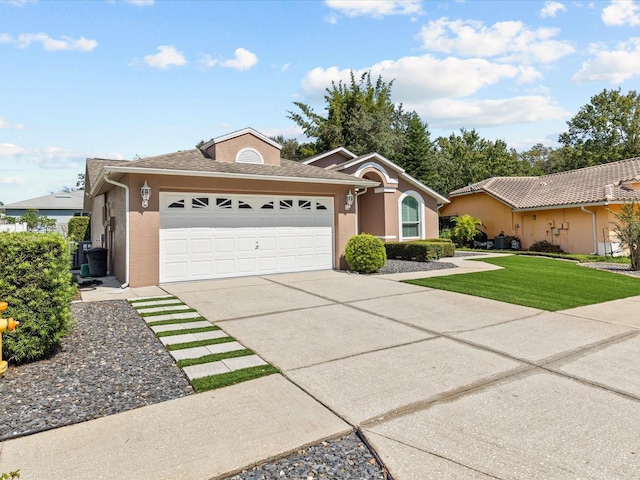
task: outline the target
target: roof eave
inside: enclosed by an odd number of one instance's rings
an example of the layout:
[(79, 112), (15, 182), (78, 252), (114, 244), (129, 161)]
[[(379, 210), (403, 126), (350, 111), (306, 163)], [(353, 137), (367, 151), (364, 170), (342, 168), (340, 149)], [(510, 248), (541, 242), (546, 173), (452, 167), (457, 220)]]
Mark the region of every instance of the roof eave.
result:
[(513, 208), (512, 211), (515, 212), (524, 212), (535, 211), (550, 210), (570, 208), (590, 207), (599, 206), (605, 206), (609, 205), (613, 203), (624, 203), (621, 201), (597, 201), (595, 202), (588, 202), (568, 204), (552, 205), (535, 207)]

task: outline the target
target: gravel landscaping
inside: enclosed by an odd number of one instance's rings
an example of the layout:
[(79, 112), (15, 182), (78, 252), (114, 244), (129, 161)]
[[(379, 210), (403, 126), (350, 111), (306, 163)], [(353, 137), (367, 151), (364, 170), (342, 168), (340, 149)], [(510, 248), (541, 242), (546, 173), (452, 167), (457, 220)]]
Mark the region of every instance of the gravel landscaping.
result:
[(457, 265), (447, 262), (436, 261), (432, 262), (416, 262), (412, 261), (388, 259), (384, 267), (378, 270), (375, 274), (389, 274), (394, 273), (415, 272), (437, 270), (453, 268), (457, 268)]
[(382, 480), (387, 478), (366, 445), (353, 433), (341, 439), (328, 441), (299, 451), (283, 459), (253, 468), (228, 478), (227, 480), (276, 480), (287, 479), (314, 480), (319, 479)]
[(0, 382), (0, 395), (3, 405), (0, 421), (0, 441), (6, 439), (71, 424), (185, 396), (194, 393), (190, 383), (177, 366), (168, 352), (126, 300), (72, 304), (72, 312), (76, 324), (70, 336), (64, 339), (58, 352), (47, 359), (18, 366), (11, 365)]

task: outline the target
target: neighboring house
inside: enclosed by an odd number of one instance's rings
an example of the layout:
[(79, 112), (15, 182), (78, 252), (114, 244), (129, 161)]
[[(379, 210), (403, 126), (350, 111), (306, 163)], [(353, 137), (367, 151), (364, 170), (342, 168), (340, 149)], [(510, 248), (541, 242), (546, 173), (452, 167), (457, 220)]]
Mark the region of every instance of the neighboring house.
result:
[(83, 208), (84, 200), (84, 190), (80, 190), (69, 192), (57, 192), (49, 195), (5, 205), (1, 207), (5, 212), (5, 216), (19, 218), (30, 209), (34, 209), (38, 210), (39, 215), (55, 219), (57, 224), (56, 229), (62, 232), (66, 232), (67, 224), (69, 219), (75, 216), (89, 215)]
[(480, 219), (489, 238), (494, 237), (501, 233), (519, 238), (524, 249), (528, 248), (536, 242), (544, 240), (556, 245), (566, 252), (608, 254), (620, 252), (620, 244), (615, 235), (613, 222), (615, 218), (611, 211), (618, 212), (625, 202), (640, 201), (640, 157), (621, 161), (538, 177), (493, 177), (451, 192), (449, 196), (451, 203), (440, 210), (441, 220), (468, 214)]
[[(359, 158), (342, 148), (300, 163), (280, 158), (280, 145), (252, 129), (246, 129), (213, 139), (199, 148), (131, 161), (87, 159), (85, 208), (92, 211), (92, 245), (109, 248), (108, 270), (127, 285), (142, 286), (161, 283), (275, 273), (345, 268), (344, 253), (347, 240), (358, 232), (365, 231), (386, 239), (424, 238), (437, 235), (437, 204), (447, 200), (410, 177), (394, 164), (376, 154)], [(143, 207), (142, 190), (147, 185), (150, 190), (148, 204)]]

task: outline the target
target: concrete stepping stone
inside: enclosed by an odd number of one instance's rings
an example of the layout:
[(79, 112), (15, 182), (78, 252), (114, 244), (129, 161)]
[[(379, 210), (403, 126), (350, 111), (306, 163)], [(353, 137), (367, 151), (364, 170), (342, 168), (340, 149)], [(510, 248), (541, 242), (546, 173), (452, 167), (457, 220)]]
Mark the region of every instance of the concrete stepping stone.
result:
[(222, 374), (226, 373), (230, 373), (231, 371), (221, 360), (216, 362), (212, 362), (196, 365), (191, 366), (183, 368), (184, 372), (190, 380), (209, 376)]
[(132, 303), (132, 306), (137, 309), (154, 306), (160, 306), (174, 304), (178, 305), (183, 304), (178, 298), (174, 299), (160, 300), (155, 301), (153, 300), (141, 302)]
[(224, 338), (229, 336), (221, 330), (215, 330), (203, 332), (182, 334), (160, 337), (158, 337), (161, 342), (165, 345), (170, 345), (204, 340)]
[(211, 354), (224, 353), (239, 350), (243, 350), (246, 348), (241, 344), (235, 341), (234, 342), (230, 342), (205, 346), (189, 348), (190, 349), (173, 350), (169, 351), (170, 353), (176, 361), (187, 359), (199, 358)]
[(178, 305), (168, 306), (164, 306), (145, 308), (137, 308), (138, 313), (142, 314), (147, 313), (153, 313), (166, 311), (166, 312), (179, 310), (183, 310), (192, 309), (188, 305), (180, 304)]
[(136, 304), (137, 302), (138, 301), (156, 299), (171, 298), (175, 298), (175, 295), (167, 294), (165, 295), (156, 295), (152, 296), (140, 297), (131, 298), (130, 300), (133, 300), (132, 304)]
[(229, 369), (233, 371), (259, 366), (267, 365), (267, 362), (265, 361), (256, 354), (239, 357), (231, 358), (221, 360)]
[(183, 323), (168, 324), (162, 325), (150, 326), (151, 330), (157, 333), (176, 330), (182, 330), (195, 328), (210, 327), (213, 325), (209, 322), (204, 320), (203, 321), (199, 321)]
[(157, 322), (155, 321), (174, 320), (186, 319), (193, 318), (198, 318), (202, 316), (197, 312), (184, 312), (182, 313), (176, 313), (170, 314), (158, 315), (143, 317), (146, 323)]

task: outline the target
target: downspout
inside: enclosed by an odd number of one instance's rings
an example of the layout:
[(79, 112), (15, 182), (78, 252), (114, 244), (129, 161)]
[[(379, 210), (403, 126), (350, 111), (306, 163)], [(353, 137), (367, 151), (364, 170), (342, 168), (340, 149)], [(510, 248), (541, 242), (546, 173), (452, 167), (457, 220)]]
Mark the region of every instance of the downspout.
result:
[(597, 255), (598, 254), (597, 243), (596, 219), (596, 214), (592, 211), (586, 210), (584, 206), (582, 206), (581, 209), (583, 212), (588, 213), (592, 215), (592, 230), (593, 244), (594, 250), (592, 254)]
[(129, 187), (126, 185), (115, 181), (109, 178), (107, 173), (105, 173), (103, 178), (107, 183), (123, 188), (125, 191), (125, 235), (126, 239), (125, 254), (125, 283), (122, 284), (120, 288), (124, 289), (129, 286), (129, 258), (130, 250), (129, 246), (130, 242), (129, 213), (129, 208), (130, 204), (129, 197)]
[(356, 214), (355, 218), (356, 224), (356, 229), (355, 227), (356, 234), (359, 234), (359, 220), (358, 222), (360, 212), (358, 208), (359, 202), (357, 201), (357, 197), (358, 197), (366, 193), (367, 193), (369, 187), (365, 187), (364, 189), (360, 191), (356, 188), (356, 192), (355, 197), (356, 195), (356, 202), (355, 200), (356, 206)]

